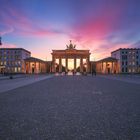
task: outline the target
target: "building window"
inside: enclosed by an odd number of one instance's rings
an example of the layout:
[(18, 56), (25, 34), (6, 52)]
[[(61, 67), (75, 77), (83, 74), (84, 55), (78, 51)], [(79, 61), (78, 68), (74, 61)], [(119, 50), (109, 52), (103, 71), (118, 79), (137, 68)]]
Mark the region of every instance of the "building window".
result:
[(18, 68), (17, 70), (17, 67), (15, 67), (14, 72), (17, 72)]
[(122, 61), (122, 65), (124, 65), (124, 61)]
[(127, 60), (127, 55), (122, 55), (122, 60)]
[(139, 65), (138, 61), (137, 60), (136, 64)]
[(21, 72), (21, 67), (18, 67), (18, 72)]
[(127, 61), (125, 63), (127, 66)]
[(129, 69), (125, 68), (125, 71), (128, 72), (128, 70)]
[(21, 63), (19, 60), (18, 62), (19, 66)]
[(129, 69), (129, 73), (131, 73), (131, 69)]
[(135, 62), (133, 60), (132, 65), (135, 65)]
[(124, 68), (122, 68), (122, 72), (124, 72)]

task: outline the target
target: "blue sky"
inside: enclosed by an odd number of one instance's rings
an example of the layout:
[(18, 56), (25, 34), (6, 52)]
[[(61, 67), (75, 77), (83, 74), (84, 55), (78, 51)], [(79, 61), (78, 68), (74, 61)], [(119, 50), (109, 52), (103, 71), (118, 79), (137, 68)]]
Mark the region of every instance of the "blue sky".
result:
[(121, 47), (121, 48), (132, 47), (140, 47), (140, 9), (140, 0), (70, 0), (7, 0), (0, 0), (1, 4), (0, 13), (0, 34), (2, 37), (3, 47), (22, 47), (31, 51), (33, 56), (43, 59), (51, 60), (51, 49), (65, 49), (70, 39), (77, 45), (77, 49), (90, 49), (92, 55), (91, 59), (95, 59), (97, 60), (110, 55), (110, 52)]

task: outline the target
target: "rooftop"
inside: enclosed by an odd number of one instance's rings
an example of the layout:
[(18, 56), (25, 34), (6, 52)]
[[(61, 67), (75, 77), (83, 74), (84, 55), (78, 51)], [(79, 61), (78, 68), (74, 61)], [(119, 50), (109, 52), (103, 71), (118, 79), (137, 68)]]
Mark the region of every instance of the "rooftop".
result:
[(31, 52), (23, 48), (0, 48), (0, 50), (22, 50), (27, 52), (31, 54)]
[(40, 62), (46, 62), (42, 60), (34, 57), (30, 57), (23, 60), (26, 60), (24, 61), (35, 62), (33, 61)]
[(117, 59), (112, 57), (109, 57), (102, 59), (96, 62), (112, 62), (117, 61)]
[(116, 50), (111, 52), (111, 53), (122, 50), (140, 50), (140, 48), (120, 48)]

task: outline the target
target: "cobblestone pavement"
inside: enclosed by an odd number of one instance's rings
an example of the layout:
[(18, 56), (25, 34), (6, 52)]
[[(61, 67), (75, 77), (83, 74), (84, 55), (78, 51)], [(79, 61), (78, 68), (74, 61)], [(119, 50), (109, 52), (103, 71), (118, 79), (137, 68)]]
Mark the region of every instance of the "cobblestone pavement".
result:
[(0, 94), (0, 140), (140, 140), (140, 86), (137, 84), (128, 83), (116, 80), (113, 80), (100, 77), (84, 76), (56, 76), (51, 78), (22, 87), (6, 92)]
[(53, 75), (49, 75), (43, 74), (45, 75), (29, 75), (21, 77), (18, 77), (18, 74), (16, 78), (14, 77), (13, 79), (9, 79), (8, 77), (8, 79), (0, 80), (0, 93), (5, 92), (10, 90), (15, 89), (19, 87), (25, 86), (39, 81), (53, 77)]
[(114, 74), (116, 75), (97, 75), (108, 79), (109, 79), (121, 81), (125, 82), (130, 83), (140, 84), (140, 75), (133, 75), (135, 74), (127, 75), (120, 75)]

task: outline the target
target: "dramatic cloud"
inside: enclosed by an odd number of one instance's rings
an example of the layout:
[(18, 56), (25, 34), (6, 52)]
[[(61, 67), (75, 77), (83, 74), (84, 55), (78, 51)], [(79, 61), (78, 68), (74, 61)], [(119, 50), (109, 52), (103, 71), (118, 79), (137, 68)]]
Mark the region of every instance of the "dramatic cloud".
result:
[[(23, 0), (17, 1), (19, 0), (1, 0), (0, 17), (1, 22), (0, 27), (0, 35), (5, 37), (8, 42), (15, 43), (28, 49), (36, 49), (36, 52), (39, 51), (41, 46), (46, 47), (45, 51), (50, 50), (57, 48), (65, 49), (65, 43), (71, 38), (77, 45), (77, 49), (89, 49), (93, 54), (94, 59), (99, 59), (106, 56), (109, 56), (111, 51), (119, 48), (132, 47), (139, 47), (140, 27), (140, 0), (70, 0), (58, 0), (60, 1), (52, 0), (47, 0), (38, 1), (40, 0), (33, 1)], [(4, 25), (6, 27), (1, 27)], [(41, 51), (39, 55), (41, 56)], [(44, 55), (43, 51), (42, 55)]]

